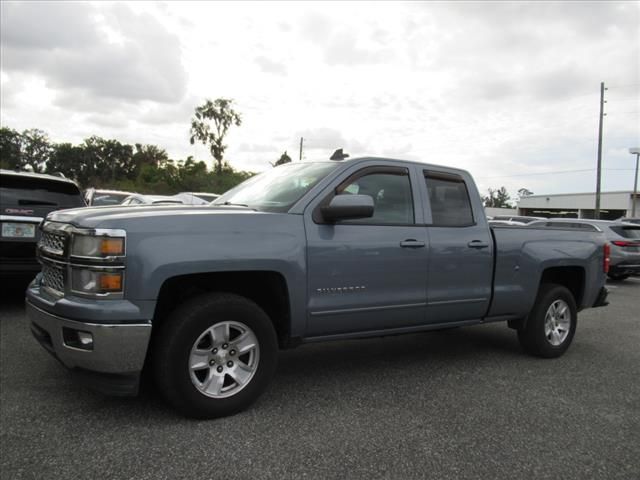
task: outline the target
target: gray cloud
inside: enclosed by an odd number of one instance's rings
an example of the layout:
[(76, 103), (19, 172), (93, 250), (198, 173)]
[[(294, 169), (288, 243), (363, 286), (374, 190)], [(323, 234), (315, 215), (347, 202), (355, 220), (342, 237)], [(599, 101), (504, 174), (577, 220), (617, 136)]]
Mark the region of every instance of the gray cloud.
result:
[(356, 37), (351, 32), (346, 31), (333, 35), (325, 51), (325, 61), (330, 65), (345, 65), (350, 66), (364, 64), (370, 64), (381, 63), (392, 58), (391, 52), (383, 48), (365, 48), (358, 46)]
[(137, 15), (124, 5), (118, 4), (99, 10), (87, 4), (46, 2), (42, 3), (2, 3), (2, 25), (3, 67), (8, 72), (28, 72), (44, 78), (49, 87), (64, 92), (66, 97), (78, 94), (89, 102), (94, 97), (132, 101), (149, 100), (160, 102), (176, 102), (182, 98), (186, 90), (186, 75), (180, 59), (181, 55), (178, 37), (166, 31), (163, 26), (148, 14)]
[(300, 23), (303, 36), (314, 43), (323, 43), (328, 39), (332, 29), (331, 19), (324, 15), (316, 13), (310, 13), (303, 17)]
[(279, 149), (273, 144), (260, 144), (244, 143), (239, 146), (239, 150), (245, 152), (260, 153), (264, 153), (266, 152), (271, 153)]
[(263, 56), (255, 57), (256, 64), (257, 63), (263, 72), (281, 75), (286, 75), (287, 69), (285, 65), (281, 63), (276, 62), (267, 58)]

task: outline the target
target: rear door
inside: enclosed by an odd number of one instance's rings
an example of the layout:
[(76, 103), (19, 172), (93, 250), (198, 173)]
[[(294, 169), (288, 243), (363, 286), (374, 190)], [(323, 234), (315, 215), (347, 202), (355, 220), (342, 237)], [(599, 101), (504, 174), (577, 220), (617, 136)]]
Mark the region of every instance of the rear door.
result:
[(429, 239), (429, 251), (426, 323), (439, 323), (478, 319), (484, 316), (489, 306), (492, 288), (493, 264), (493, 242), (480, 201), (472, 202), (471, 196), (479, 199), (479, 195), (470, 177), (452, 173), (423, 170), (422, 188), (425, 198), (427, 231)]

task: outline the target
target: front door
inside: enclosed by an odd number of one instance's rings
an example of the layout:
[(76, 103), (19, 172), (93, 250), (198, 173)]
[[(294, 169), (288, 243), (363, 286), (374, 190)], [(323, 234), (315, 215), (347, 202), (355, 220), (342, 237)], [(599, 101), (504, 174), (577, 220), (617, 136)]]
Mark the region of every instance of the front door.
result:
[(307, 336), (321, 336), (345, 333), (369, 331), (423, 324), (426, 299), (427, 250), (426, 228), (416, 225), (413, 190), (408, 169), (399, 167), (368, 167), (360, 170), (344, 179), (337, 188), (331, 190), (325, 198), (326, 203), (334, 195), (365, 194), (374, 198), (374, 215), (370, 218), (338, 222), (334, 224), (324, 222), (315, 208), (315, 215), (306, 214), (309, 316)]

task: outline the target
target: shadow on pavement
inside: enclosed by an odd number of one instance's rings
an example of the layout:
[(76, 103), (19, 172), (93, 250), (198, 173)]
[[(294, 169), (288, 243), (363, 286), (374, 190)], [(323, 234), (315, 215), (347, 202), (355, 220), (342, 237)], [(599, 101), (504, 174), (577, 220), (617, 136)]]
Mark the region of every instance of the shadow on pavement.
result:
[(2, 286), (0, 297), (0, 305), (21, 306), (24, 302), (25, 292), (32, 279), (29, 275), (22, 277), (3, 277), (0, 279)]

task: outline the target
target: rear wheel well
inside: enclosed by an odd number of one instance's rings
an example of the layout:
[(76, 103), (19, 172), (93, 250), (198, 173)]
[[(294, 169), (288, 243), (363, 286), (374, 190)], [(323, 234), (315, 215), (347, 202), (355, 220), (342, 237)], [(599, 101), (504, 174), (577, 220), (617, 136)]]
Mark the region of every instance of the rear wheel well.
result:
[(242, 272), (223, 272), (183, 275), (170, 278), (165, 281), (160, 290), (153, 320), (154, 327), (165, 321), (171, 311), (192, 297), (209, 292), (232, 293), (250, 299), (263, 309), (272, 321), (281, 347), (287, 346), (290, 335), (290, 312), (288, 291), (285, 278), (279, 272), (267, 271), (246, 271)]
[(545, 270), (541, 278), (540, 285), (553, 283), (566, 287), (573, 295), (576, 304), (579, 309), (582, 302), (584, 292), (585, 272), (582, 267), (573, 267), (553, 267)]
[[(545, 269), (542, 274), (536, 295), (537, 302), (542, 286), (550, 284), (555, 284), (563, 286), (570, 291), (574, 299), (576, 305), (579, 311), (583, 299), (585, 280), (585, 272), (582, 267), (569, 266), (565, 267), (553, 267)], [(509, 320), (508, 324), (510, 328), (519, 330), (525, 327), (528, 320), (528, 316), (524, 316), (526, 317)], [(533, 304), (532, 309), (536, 306)]]

